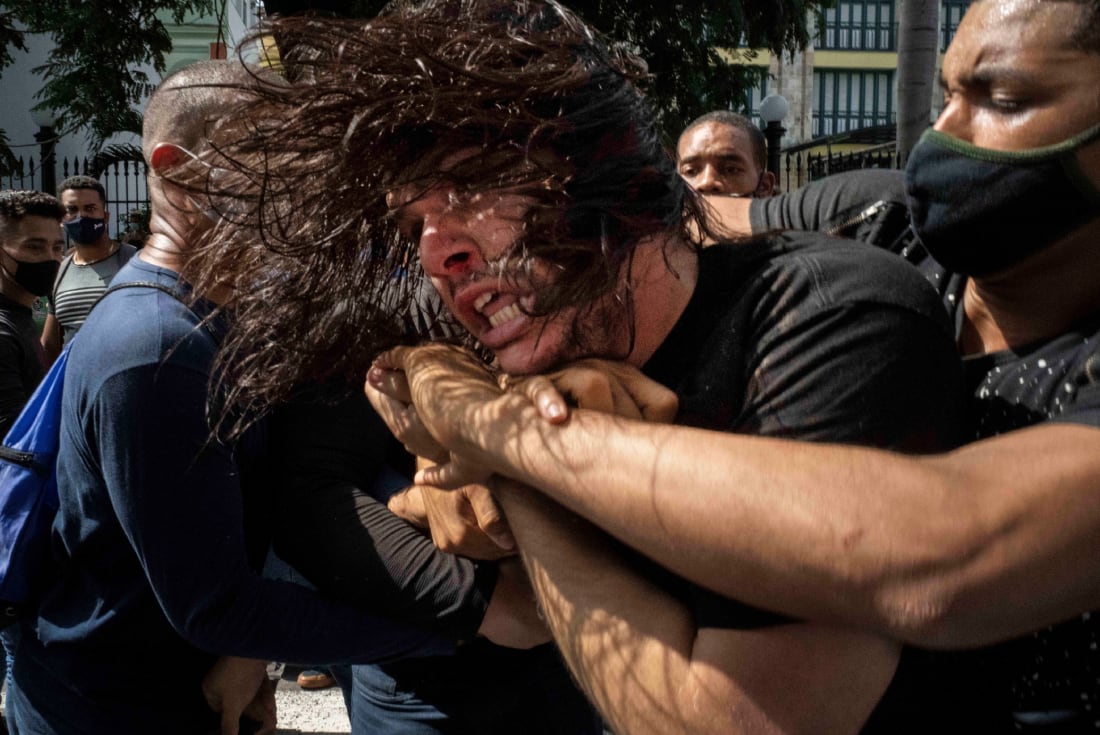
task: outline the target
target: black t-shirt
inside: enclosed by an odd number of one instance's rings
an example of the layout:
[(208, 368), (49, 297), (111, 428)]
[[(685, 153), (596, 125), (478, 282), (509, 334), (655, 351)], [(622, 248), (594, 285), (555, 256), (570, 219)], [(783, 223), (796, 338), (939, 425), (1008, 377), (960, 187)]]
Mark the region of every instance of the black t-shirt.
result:
[(709, 247), (701, 253), (698, 285), (682, 317), (644, 369), (647, 375), (677, 391), (681, 404), (678, 423), (747, 434), (849, 443), (927, 452), (954, 445), (961, 376), (949, 325), (932, 291), (917, 273), (890, 255), (851, 242), (808, 233), (787, 233), (758, 243)]
[[(1049, 421), (1100, 427), (1100, 313), (1096, 313), (1055, 338), (1018, 348), (963, 358), (968, 398), (968, 441), (986, 438)], [(971, 654), (958, 654), (973, 659), (996, 697), (1002, 699), (1024, 731), (1049, 732), (1100, 731), (1100, 614), (1095, 612)], [(907, 254), (939, 289), (945, 304), (960, 330), (963, 317), (963, 295), (966, 279), (948, 272), (917, 245)]]
[(44, 375), (44, 371), (37, 329), (34, 323), (31, 309), (0, 294), (0, 440), (5, 436), (29, 397)]
[(270, 425), (274, 470), (274, 540), (277, 553), (323, 591), (340, 599), (463, 639), (472, 638), (479, 627), (496, 580), (496, 566), (438, 551), (430, 538), (390, 512), (383, 503), (371, 495), (375, 479), (386, 462), (404, 454), (361, 391), (335, 382), (306, 390), (275, 410)]
[(441, 552), (429, 537), (392, 513), (370, 493), (383, 464), (408, 458), (359, 388), (333, 383), (308, 389), (276, 409), (270, 423), (275, 469), (273, 476), (276, 551), (323, 592), (402, 621), (469, 641), (452, 655), (408, 658), (380, 665), (399, 689), (446, 713), (455, 732), (485, 733), (546, 732), (598, 733), (598, 719), (568, 675), (555, 648), (550, 643), (527, 650), (502, 647), (475, 637), (496, 584), (498, 565)]
[[(1027, 732), (1062, 733), (1100, 730), (1100, 616), (1094, 612), (1006, 643), (971, 652), (939, 655), (956, 667), (974, 671), (972, 702), (985, 701), (999, 710), (1001, 728)], [(964, 358), (964, 385), (967, 396), (967, 442), (1051, 421), (1100, 427), (1100, 313), (1095, 313), (1055, 338), (1015, 349)], [(750, 212), (754, 231), (786, 226), (810, 229), (824, 228), (842, 212), (861, 211), (877, 201), (889, 202), (894, 209), (905, 201), (903, 176), (898, 172), (855, 172), (818, 181), (800, 191), (769, 200), (754, 200)], [(894, 218), (890, 229), (854, 233), (869, 243), (886, 247), (903, 242), (898, 252), (917, 267), (937, 291), (955, 327), (956, 340), (962, 326), (965, 277), (949, 272), (934, 260), (908, 230), (908, 223)]]
[[(935, 293), (914, 269), (887, 253), (852, 242), (808, 233), (787, 233), (754, 243), (706, 248), (700, 255), (698, 286), (676, 326), (644, 368), (647, 375), (675, 390), (681, 402), (677, 423), (736, 433), (856, 444), (914, 452), (932, 451), (955, 446), (962, 419), (961, 371), (950, 328)], [(890, 733), (927, 731), (944, 720), (923, 705), (946, 696), (932, 693), (934, 663), (907, 650), (897, 676), (864, 731)], [(684, 582), (663, 577), (660, 583), (689, 602), (699, 626), (746, 629), (785, 623), (786, 618), (733, 601)]]

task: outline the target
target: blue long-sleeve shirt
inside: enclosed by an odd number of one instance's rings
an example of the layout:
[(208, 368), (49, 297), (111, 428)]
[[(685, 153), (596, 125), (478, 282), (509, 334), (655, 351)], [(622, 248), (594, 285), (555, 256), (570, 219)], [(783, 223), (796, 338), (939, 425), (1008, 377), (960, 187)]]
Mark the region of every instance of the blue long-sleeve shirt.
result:
[[(130, 288), (111, 294), (88, 319), (71, 351), (66, 380), (59, 465), (60, 510), (52, 535), (60, 573), (42, 599), (37, 618), (16, 663), (16, 683), (55, 732), (201, 733), (213, 720), (202, 699), (198, 683), (218, 654), (296, 661), (366, 661), (447, 652), (451, 644), (428, 633), (362, 613), (293, 584), (263, 579), (253, 570), (246, 545), (242, 474), (254, 472), (247, 484), (261, 488), (264, 468), (262, 430), (232, 449), (212, 440), (204, 409), (218, 336), (199, 322), (208, 307), (201, 302), (190, 309), (166, 293), (151, 288)], [(120, 272), (114, 283), (143, 280), (178, 286), (176, 274), (135, 259)]]

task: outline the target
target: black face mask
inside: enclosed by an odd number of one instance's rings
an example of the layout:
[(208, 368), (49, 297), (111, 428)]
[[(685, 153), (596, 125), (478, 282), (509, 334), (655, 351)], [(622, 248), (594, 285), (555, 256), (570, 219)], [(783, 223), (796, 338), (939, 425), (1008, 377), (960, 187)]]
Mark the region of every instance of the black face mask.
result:
[(51, 290), (59, 268), (59, 262), (53, 259), (39, 262), (28, 262), (13, 259), (17, 265), (15, 274), (10, 276), (14, 282), (36, 297), (48, 294)]
[(96, 243), (101, 237), (105, 229), (105, 219), (82, 216), (65, 223), (63, 227), (69, 239), (77, 243), (89, 245)]
[(915, 231), (933, 258), (952, 272), (973, 276), (989, 275), (1004, 269), (1054, 243), (1100, 215), (1100, 190), (1087, 179), (1077, 162), (1076, 151), (1100, 137), (1100, 124), (1059, 144), (1022, 151), (999, 151), (981, 148), (936, 131), (927, 131), (913, 150), (906, 169), (906, 188)]

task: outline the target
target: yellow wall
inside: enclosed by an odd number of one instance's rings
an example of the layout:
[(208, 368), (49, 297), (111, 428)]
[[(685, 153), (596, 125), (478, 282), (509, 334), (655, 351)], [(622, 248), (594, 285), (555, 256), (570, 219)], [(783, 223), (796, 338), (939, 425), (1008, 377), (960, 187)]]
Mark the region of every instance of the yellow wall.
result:
[(893, 52), (820, 50), (815, 50), (814, 59), (814, 68), (824, 68), (863, 69), (874, 70), (895, 70), (897, 66), (897, 54)]

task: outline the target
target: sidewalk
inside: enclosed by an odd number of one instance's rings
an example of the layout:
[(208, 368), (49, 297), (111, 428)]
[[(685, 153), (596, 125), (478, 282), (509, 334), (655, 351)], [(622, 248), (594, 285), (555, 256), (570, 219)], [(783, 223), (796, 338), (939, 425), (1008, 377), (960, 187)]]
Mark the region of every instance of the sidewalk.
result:
[[(304, 691), (299, 688), (292, 678), (284, 678), (279, 681), (276, 692), (278, 723), (277, 735), (349, 735), (350, 726), (341, 692), (337, 687), (319, 691)], [(6, 687), (3, 687), (0, 697), (0, 704), (6, 699)]]
[(278, 724), (277, 735), (346, 735), (350, 733), (350, 726), (341, 690), (337, 687), (314, 691), (303, 691), (296, 685), (295, 678), (300, 669), (287, 667), (279, 681), (276, 692)]

